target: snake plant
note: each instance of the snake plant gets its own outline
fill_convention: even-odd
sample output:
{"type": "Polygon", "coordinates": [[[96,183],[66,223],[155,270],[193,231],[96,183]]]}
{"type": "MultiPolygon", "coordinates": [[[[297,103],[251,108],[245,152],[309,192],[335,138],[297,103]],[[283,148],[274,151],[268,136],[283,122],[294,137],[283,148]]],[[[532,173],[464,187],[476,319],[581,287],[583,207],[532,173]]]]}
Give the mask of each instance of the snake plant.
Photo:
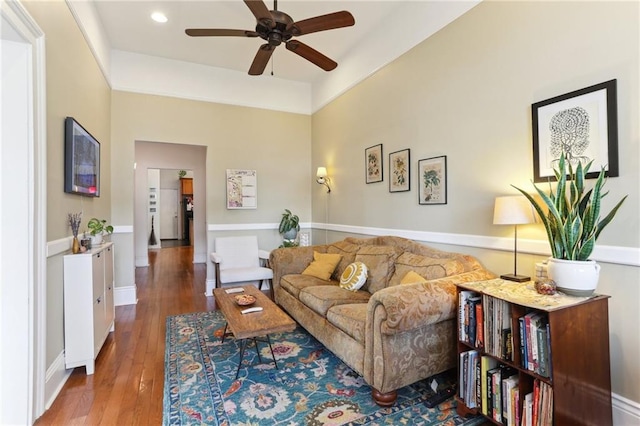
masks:
{"type": "Polygon", "coordinates": [[[543,222],[551,248],[553,258],[559,259],[583,261],[588,259],[594,248],[595,242],[602,231],[612,220],[627,197],[626,194],[602,220],[600,216],[601,201],[609,192],[601,192],[605,182],[605,170],[602,168],[592,189],[586,190],[585,185],[585,177],[594,160],[584,166],[579,162],[575,169],[562,152],[554,173],[558,182],[555,193],[550,183],[550,190],[548,195],[534,184],[537,194],[543,202],[536,201],[532,195],[523,190],[512,185],[516,189],[522,193],[530,202],[543,222]]]}

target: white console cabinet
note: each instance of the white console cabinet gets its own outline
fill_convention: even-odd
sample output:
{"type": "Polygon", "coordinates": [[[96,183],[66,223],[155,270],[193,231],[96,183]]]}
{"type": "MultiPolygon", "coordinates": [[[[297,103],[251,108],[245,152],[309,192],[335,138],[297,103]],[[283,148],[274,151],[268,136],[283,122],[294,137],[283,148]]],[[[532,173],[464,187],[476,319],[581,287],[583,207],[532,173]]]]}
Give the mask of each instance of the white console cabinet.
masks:
{"type": "Polygon", "coordinates": [[[84,253],[64,256],[64,301],[65,365],[67,369],[85,365],[88,376],[94,373],[96,358],[110,331],[114,330],[115,311],[114,306],[114,280],[113,257],[114,248],[113,243],[107,242],[84,253]]]}

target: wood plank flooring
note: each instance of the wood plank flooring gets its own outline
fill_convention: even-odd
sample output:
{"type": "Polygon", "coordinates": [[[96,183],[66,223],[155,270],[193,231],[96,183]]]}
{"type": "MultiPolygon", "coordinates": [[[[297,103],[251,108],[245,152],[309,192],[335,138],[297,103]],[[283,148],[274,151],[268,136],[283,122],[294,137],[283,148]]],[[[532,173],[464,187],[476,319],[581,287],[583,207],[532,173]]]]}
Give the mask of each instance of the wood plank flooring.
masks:
{"type": "Polygon", "coordinates": [[[205,297],[206,264],[192,264],[193,247],[187,246],[149,251],[150,266],[146,268],[136,268],[136,282],[139,300],[137,305],[116,306],[115,331],[109,335],[96,361],[95,374],[87,377],[84,367],[76,367],[53,404],[35,424],[39,426],[50,425],[162,425],[165,336],[165,317],[172,315],[216,309],[213,297],[205,297]]]}

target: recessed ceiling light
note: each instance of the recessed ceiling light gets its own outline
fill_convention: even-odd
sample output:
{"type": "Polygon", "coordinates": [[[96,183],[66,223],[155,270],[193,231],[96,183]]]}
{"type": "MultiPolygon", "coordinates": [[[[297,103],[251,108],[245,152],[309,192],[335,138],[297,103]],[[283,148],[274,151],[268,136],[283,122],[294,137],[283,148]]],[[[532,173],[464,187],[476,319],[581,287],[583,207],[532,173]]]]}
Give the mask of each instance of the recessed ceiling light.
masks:
{"type": "Polygon", "coordinates": [[[165,23],[169,20],[168,19],[164,13],[160,12],[154,12],[153,14],[152,12],[151,18],[155,21],[159,23],[165,23]]]}

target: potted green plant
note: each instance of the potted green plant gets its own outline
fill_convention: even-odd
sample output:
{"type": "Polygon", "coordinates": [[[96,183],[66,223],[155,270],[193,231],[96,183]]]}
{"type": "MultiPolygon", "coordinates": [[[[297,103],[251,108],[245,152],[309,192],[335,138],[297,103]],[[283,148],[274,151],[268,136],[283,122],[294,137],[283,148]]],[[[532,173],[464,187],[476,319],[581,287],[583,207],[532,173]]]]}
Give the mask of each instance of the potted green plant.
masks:
{"type": "Polygon", "coordinates": [[[103,236],[105,233],[110,234],[112,233],[114,229],[112,225],[107,225],[107,221],[103,219],[99,219],[94,217],[95,218],[91,218],[87,224],[87,228],[89,229],[89,234],[91,235],[92,245],[97,245],[102,244],[103,236]]]}
{"type": "Polygon", "coordinates": [[[623,197],[604,218],[600,217],[601,200],[608,194],[602,191],[605,182],[605,170],[602,168],[592,189],[587,190],[584,180],[594,160],[583,166],[581,162],[574,168],[563,152],[554,171],[558,183],[555,192],[550,185],[549,196],[534,184],[534,188],[542,201],[538,202],[532,195],[521,189],[513,186],[528,199],[543,222],[551,248],[552,255],[548,263],[548,275],[556,284],[559,290],[574,296],[587,296],[592,294],[597,285],[600,267],[593,260],[589,260],[597,239],[602,231],[612,220],[627,197],[623,197]]]}
{"type": "Polygon", "coordinates": [[[298,232],[300,228],[299,225],[299,217],[291,212],[289,209],[285,209],[285,211],[282,215],[281,221],[279,225],[279,232],[285,240],[295,240],[298,232]]]}

